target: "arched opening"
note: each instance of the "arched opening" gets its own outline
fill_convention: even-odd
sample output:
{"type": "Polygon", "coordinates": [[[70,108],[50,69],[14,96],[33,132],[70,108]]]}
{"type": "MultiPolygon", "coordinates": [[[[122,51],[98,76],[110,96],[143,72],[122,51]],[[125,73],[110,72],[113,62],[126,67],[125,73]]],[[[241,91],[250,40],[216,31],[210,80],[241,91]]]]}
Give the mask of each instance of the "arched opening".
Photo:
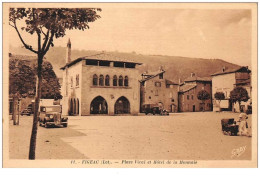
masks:
{"type": "Polygon", "coordinates": [[[124,81],[124,86],[128,87],[127,86],[129,85],[128,76],[125,76],[124,81]]]}
{"type": "Polygon", "coordinates": [[[99,86],[104,86],[104,76],[102,75],[100,75],[99,80],[99,86]]]}
{"type": "Polygon", "coordinates": [[[108,108],[106,100],[103,97],[99,96],[95,98],[94,98],[91,103],[90,108],[90,114],[107,114],[108,112],[108,108]]]}
{"type": "Polygon", "coordinates": [[[79,115],[79,99],[77,99],[77,115],[79,115]]]}
{"type": "Polygon", "coordinates": [[[98,77],[95,73],[93,76],[93,86],[97,86],[98,84],[98,77]]]}
{"type": "Polygon", "coordinates": [[[117,86],[117,76],[115,74],[113,77],[113,86],[117,86]]]}
{"type": "Polygon", "coordinates": [[[105,80],[105,86],[110,86],[110,79],[109,75],[106,75],[105,80]]]}
{"type": "Polygon", "coordinates": [[[129,114],[130,112],[130,104],[127,98],[123,96],[121,97],[116,101],[115,106],[115,114],[129,114]]]}
{"type": "Polygon", "coordinates": [[[74,100],[70,99],[70,104],[69,108],[70,106],[69,111],[69,115],[73,115],[73,101],[74,100]]]}
{"type": "Polygon", "coordinates": [[[77,108],[76,103],[76,99],[74,97],[73,110],[73,114],[76,115],[76,106],[77,108]]]}
{"type": "Polygon", "coordinates": [[[119,79],[119,86],[123,86],[123,78],[120,74],[119,79]]]}

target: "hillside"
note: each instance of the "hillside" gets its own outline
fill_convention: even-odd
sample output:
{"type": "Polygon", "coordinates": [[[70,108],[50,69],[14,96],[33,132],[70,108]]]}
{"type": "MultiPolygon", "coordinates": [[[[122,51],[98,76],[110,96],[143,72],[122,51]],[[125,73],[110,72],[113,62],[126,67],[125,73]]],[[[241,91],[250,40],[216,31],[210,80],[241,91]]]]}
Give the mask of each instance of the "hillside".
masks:
{"type": "MultiPolygon", "coordinates": [[[[238,65],[227,62],[220,59],[208,59],[194,58],[171,56],[149,55],[145,55],[133,53],[111,52],[106,52],[116,56],[120,58],[128,59],[139,62],[144,64],[139,68],[140,74],[146,71],[157,71],[161,65],[166,71],[165,75],[168,79],[173,81],[178,82],[179,78],[180,78],[182,82],[185,78],[189,77],[192,72],[201,77],[210,77],[210,75],[222,69],[223,65],[227,68],[234,67],[238,66],[238,65]]],[[[59,68],[65,65],[66,48],[62,47],[55,47],[50,49],[45,58],[52,63],[54,70],[58,77],[62,77],[62,72],[59,68]]],[[[73,50],[72,51],[72,60],[83,56],[95,54],[102,52],[100,51],[73,50]]],[[[11,53],[20,54],[31,54],[22,48],[12,48],[11,46],[10,51],[11,53]]]]}

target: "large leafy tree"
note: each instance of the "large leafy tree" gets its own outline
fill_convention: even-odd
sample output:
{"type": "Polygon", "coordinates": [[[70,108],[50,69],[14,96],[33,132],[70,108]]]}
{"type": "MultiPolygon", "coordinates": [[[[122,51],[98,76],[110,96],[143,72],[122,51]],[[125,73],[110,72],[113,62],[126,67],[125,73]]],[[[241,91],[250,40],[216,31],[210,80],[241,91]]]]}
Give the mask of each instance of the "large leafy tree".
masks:
{"type": "Polygon", "coordinates": [[[247,102],[249,98],[248,93],[246,89],[242,87],[235,87],[230,93],[230,99],[232,103],[234,103],[238,102],[239,104],[239,108],[241,108],[241,102],[244,101],[242,102],[247,102]]]}
{"type": "Polygon", "coordinates": [[[214,95],[215,99],[219,101],[219,111],[221,111],[220,103],[222,99],[223,101],[225,98],[225,94],[222,92],[216,92],[214,95]]]}
{"type": "Polygon", "coordinates": [[[37,65],[37,74],[38,80],[36,96],[35,101],[35,110],[33,120],[32,132],[30,141],[29,158],[31,160],[35,159],[36,140],[37,134],[37,126],[38,116],[39,102],[41,95],[42,73],[42,68],[43,58],[49,50],[49,48],[54,46],[53,42],[55,38],[57,39],[65,36],[67,30],[72,30],[74,29],[83,30],[89,29],[89,23],[96,20],[101,17],[97,13],[97,11],[101,11],[101,9],[91,8],[31,8],[10,8],[9,15],[9,23],[16,31],[18,35],[20,40],[25,48],[32,52],[36,54],[38,58],[37,65]],[[37,47],[35,48],[26,42],[21,34],[21,30],[26,32],[32,35],[36,35],[37,39],[37,47]],[[17,22],[24,20],[25,26],[20,28],[20,30],[17,22]]]}
{"type": "Polygon", "coordinates": [[[35,74],[32,68],[26,64],[26,62],[22,60],[11,58],[9,61],[9,97],[13,99],[12,116],[14,126],[20,124],[16,118],[17,114],[19,114],[17,108],[18,110],[18,101],[20,98],[24,98],[29,96],[33,94],[36,81],[35,80],[35,74]]]}
{"type": "Polygon", "coordinates": [[[205,101],[210,99],[210,95],[206,90],[202,90],[198,92],[197,97],[200,101],[201,100],[204,106],[203,111],[205,110],[205,101]]]}

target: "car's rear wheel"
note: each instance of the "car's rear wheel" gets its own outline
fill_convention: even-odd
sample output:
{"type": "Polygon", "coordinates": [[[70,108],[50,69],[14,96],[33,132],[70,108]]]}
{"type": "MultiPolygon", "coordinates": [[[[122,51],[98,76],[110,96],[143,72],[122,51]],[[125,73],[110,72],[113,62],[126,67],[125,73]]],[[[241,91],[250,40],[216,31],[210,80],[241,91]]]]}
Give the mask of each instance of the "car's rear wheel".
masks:
{"type": "Polygon", "coordinates": [[[43,123],[45,128],[48,128],[48,125],[45,119],[43,123]]]}
{"type": "Polygon", "coordinates": [[[67,127],[67,123],[65,123],[64,122],[63,127],[67,127]]]}

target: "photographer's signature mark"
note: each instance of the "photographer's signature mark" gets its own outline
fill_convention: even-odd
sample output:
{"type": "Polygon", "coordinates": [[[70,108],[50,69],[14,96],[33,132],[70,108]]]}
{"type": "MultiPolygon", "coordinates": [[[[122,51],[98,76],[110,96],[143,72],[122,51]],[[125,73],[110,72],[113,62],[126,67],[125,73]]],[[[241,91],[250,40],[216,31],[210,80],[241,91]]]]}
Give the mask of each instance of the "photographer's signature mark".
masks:
{"type": "Polygon", "coordinates": [[[243,146],[232,150],[231,153],[232,153],[231,158],[238,157],[242,155],[245,151],[246,150],[246,146],[243,146]]]}

